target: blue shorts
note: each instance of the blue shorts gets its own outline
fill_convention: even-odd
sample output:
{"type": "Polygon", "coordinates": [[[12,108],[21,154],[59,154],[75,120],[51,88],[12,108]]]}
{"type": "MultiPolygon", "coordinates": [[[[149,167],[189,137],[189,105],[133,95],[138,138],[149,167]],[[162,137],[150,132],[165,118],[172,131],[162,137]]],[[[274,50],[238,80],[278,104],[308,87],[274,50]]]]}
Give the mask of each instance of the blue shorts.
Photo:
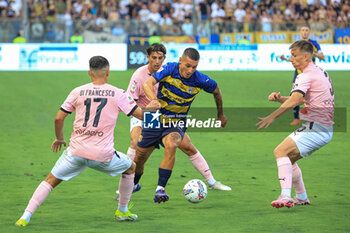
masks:
{"type": "Polygon", "coordinates": [[[297,70],[295,70],[293,79],[293,83],[295,83],[296,78],[299,74],[297,70]]]}
{"type": "Polygon", "coordinates": [[[161,147],[158,145],[164,146],[162,142],[162,138],[169,134],[173,132],[178,132],[181,136],[183,140],[183,138],[186,130],[185,126],[184,128],[178,127],[165,127],[161,126],[160,129],[143,129],[139,138],[138,143],[137,145],[142,148],[146,148],[154,146],[154,147],[158,149],[161,147]]]}

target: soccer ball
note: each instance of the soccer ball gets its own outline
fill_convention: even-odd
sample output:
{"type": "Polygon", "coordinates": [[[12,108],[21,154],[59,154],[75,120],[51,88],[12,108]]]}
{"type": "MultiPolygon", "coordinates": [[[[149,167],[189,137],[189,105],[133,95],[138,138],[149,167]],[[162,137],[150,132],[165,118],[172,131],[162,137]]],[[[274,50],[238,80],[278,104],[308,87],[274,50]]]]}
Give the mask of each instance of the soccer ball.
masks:
{"type": "Polygon", "coordinates": [[[190,202],[194,203],[198,203],[203,201],[206,198],[207,194],[207,188],[205,184],[205,183],[198,179],[192,179],[186,183],[183,190],[185,198],[190,202]]]}

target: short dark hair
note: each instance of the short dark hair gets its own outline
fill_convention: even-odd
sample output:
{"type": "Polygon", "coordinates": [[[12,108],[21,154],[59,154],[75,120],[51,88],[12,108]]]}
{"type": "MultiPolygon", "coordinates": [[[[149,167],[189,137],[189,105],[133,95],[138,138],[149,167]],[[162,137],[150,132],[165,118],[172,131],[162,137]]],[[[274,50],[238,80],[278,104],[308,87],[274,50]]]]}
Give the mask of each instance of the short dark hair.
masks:
{"type": "Polygon", "coordinates": [[[182,56],[186,56],[195,61],[199,61],[200,57],[200,55],[198,51],[196,49],[192,48],[186,48],[182,56]]]}
{"type": "Polygon", "coordinates": [[[166,52],[166,49],[164,45],[160,43],[154,43],[146,50],[148,55],[151,55],[152,52],[162,52],[165,56],[166,52]]]}
{"type": "Polygon", "coordinates": [[[303,24],[300,26],[300,30],[302,27],[307,27],[310,31],[310,26],[307,24],[303,24]]]}
{"type": "Polygon", "coordinates": [[[89,61],[89,65],[90,69],[96,70],[100,70],[105,68],[108,67],[109,67],[109,63],[107,59],[105,57],[101,56],[95,56],[91,57],[89,61]]]}
{"type": "Polygon", "coordinates": [[[313,44],[310,42],[306,40],[298,40],[300,41],[295,41],[289,48],[289,49],[293,49],[297,48],[301,51],[299,52],[306,52],[310,54],[311,57],[313,55],[314,47],[313,49],[313,44]]]}

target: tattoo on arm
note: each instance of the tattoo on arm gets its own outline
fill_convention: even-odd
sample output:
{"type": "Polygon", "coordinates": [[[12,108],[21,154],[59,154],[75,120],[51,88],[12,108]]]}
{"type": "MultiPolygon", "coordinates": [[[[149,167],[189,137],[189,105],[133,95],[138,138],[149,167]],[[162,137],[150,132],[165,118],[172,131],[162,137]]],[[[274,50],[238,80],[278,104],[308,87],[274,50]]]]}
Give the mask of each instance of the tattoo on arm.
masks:
{"type": "Polygon", "coordinates": [[[219,115],[223,114],[223,106],[222,108],[223,104],[222,97],[220,89],[217,87],[215,91],[213,92],[214,98],[217,108],[217,114],[219,115]]]}

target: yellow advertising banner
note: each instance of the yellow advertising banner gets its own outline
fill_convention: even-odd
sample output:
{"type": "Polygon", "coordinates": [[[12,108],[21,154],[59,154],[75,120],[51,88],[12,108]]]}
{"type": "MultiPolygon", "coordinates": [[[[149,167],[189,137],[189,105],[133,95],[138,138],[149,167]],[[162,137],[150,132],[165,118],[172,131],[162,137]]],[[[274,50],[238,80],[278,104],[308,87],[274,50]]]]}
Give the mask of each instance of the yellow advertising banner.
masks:
{"type": "Polygon", "coordinates": [[[135,45],[144,45],[148,44],[148,38],[150,37],[142,36],[129,36],[128,39],[128,44],[135,45]]]}
{"type": "Polygon", "coordinates": [[[163,44],[164,43],[187,43],[191,42],[189,37],[187,36],[161,36],[163,44]]]}
{"type": "Polygon", "coordinates": [[[286,31],[279,31],[275,32],[257,32],[255,33],[256,37],[256,43],[289,43],[291,42],[290,37],[290,32],[286,31]]]}
{"type": "Polygon", "coordinates": [[[245,36],[246,36],[247,40],[251,42],[250,43],[254,44],[255,42],[255,38],[254,33],[223,33],[221,34],[220,35],[220,43],[223,44],[236,44],[241,39],[245,36]]]}
{"type": "MultiPolygon", "coordinates": [[[[310,39],[315,40],[319,43],[333,43],[333,32],[332,30],[328,30],[328,31],[321,32],[315,31],[311,31],[310,35],[309,36],[310,39]]],[[[291,42],[293,42],[301,39],[301,36],[299,32],[291,32],[291,42]]]]}

